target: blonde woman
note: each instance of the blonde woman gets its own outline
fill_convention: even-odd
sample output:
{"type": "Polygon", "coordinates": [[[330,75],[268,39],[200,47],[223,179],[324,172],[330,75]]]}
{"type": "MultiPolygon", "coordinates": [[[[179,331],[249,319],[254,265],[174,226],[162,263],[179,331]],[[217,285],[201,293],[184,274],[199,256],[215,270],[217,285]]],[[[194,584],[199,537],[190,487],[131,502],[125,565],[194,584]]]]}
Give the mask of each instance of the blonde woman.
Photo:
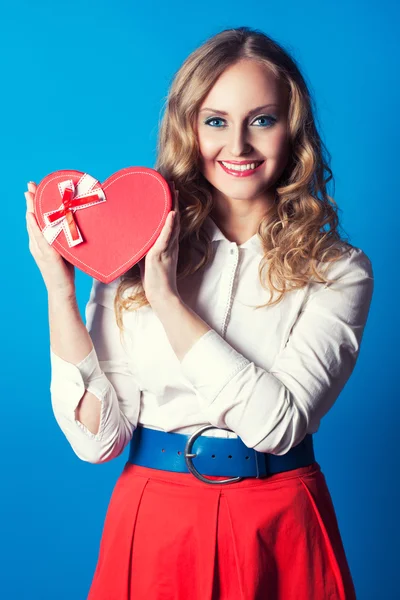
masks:
{"type": "Polygon", "coordinates": [[[160,130],[156,169],[176,187],[175,204],[155,245],[140,263],[109,286],[94,280],[83,324],[76,303],[73,269],[44,240],[32,212],[36,184],[30,183],[26,194],[30,247],[48,290],[52,373],[51,398],[56,420],[78,458],[99,464],[117,457],[129,443],[129,456],[112,492],[88,600],[169,599],[214,600],[353,600],[355,592],[330,493],[313,449],[313,435],[351,375],[357,359],[373,292],[373,275],[369,257],[340,236],[337,206],[325,187],[332,176],[314,118],[311,97],[297,64],[280,45],[258,30],[245,27],[219,32],[193,52],[177,72],[170,88],[160,130]]]}

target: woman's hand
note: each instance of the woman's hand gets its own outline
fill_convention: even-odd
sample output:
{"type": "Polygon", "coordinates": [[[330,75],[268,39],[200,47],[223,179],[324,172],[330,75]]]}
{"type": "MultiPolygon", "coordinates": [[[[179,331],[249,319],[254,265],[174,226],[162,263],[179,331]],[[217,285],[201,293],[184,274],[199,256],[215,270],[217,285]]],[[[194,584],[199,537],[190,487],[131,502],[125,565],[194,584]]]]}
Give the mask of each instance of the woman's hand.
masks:
{"type": "Polygon", "coordinates": [[[179,193],[172,182],[172,192],[174,200],[174,209],[169,212],[163,228],[155,243],[146,255],[139,263],[142,282],[147,299],[153,308],[174,296],[180,298],[177,288],[176,275],[179,250],[180,216],[178,198],[179,193]]]}
{"type": "Polygon", "coordinates": [[[68,298],[75,297],[75,286],[74,279],[75,273],[74,266],[66,261],[47,241],[43,235],[37,222],[34,212],[34,199],[37,187],[34,182],[28,182],[28,191],[24,193],[26,199],[27,209],[26,214],[27,228],[29,236],[29,249],[40,271],[49,294],[53,294],[62,295],[68,298]]]}

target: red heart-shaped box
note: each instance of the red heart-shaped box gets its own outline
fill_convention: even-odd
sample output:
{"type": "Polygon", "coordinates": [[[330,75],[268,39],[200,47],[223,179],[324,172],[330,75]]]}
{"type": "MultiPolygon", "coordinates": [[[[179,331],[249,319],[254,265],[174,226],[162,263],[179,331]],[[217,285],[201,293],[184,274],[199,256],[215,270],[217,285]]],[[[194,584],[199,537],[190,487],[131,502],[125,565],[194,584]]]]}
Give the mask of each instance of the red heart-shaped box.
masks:
{"type": "MultiPolygon", "coordinates": [[[[124,273],[143,258],[153,245],[159,236],[172,206],[172,193],[169,184],[156,170],[145,167],[128,167],[116,172],[102,183],[97,183],[92,191],[101,188],[105,195],[106,201],[73,211],[73,218],[84,241],[70,248],[64,231],[60,232],[52,243],[53,247],[69,262],[96,279],[104,283],[109,283],[124,273]]],[[[36,190],[34,210],[41,231],[47,226],[43,214],[61,208],[62,200],[59,184],[64,181],[72,180],[75,186],[85,173],[75,170],[59,170],[48,175],[40,183],[36,190]]]]}

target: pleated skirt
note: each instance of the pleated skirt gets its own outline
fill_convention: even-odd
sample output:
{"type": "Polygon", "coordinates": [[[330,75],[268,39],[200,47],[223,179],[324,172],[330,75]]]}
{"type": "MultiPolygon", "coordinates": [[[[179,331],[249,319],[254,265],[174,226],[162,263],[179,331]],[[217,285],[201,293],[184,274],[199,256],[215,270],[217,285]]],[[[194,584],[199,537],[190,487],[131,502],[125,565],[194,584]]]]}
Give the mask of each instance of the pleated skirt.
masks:
{"type": "MultiPolygon", "coordinates": [[[[262,479],[250,478],[231,484],[206,484],[189,473],[178,473],[147,468],[127,462],[114,487],[105,518],[95,571],[87,600],[354,600],[356,596],[330,493],[318,462],[262,479]]],[[[216,481],[224,477],[210,477],[216,481]]]]}

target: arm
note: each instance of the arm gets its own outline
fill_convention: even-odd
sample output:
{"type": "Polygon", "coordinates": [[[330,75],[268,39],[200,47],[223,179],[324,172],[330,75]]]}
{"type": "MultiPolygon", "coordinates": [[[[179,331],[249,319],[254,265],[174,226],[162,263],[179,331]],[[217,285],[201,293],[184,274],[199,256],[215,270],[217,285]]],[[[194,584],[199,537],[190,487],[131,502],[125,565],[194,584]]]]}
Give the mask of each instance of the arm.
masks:
{"type": "MultiPolygon", "coordinates": [[[[62,369],[62,360],[79,366],[81,374],[88,380],[95,372],[97,365],[92,356],[93,344],[89,334],[81,318],[75,296],[64,297],[53,293],[49,293],[48,297],[51,356],[51,364],[54,372],[57,367],[57,359],[61,359],[58,366],[62,369]]],[[[96,396],[88,390],[84,392],[75,411],[76,418],[80,418],[82,424],[93,433],[97,432],[99,428],[100,412],[101,404],[96,396]]],[[[71,374],[76,375],[76,369],[70,369],[71,374]]],[[[69,368],[64,365],[64,369],[69,368]]]]}
{"type": "Polygon", "coordinates": [[[140,403],[140,391],[134,382],[118,335],[119,331],[114,318],[113,305],[114,291],[118,281],[109,286],[94,281],[89,301],[86,310],[87,330],[82,322],[75,299],[74,266],[67,261],[48,243],[38,225],[34,212],[35,182],[30,182],[26,194],[27,209],[26,216],[29,239],[29,249],[40,271],[48,292],[50,331],[50,352],[52,371],[52,378],[50,387],[53,410],[57,421],[76,454],[83,460],[91,462],[104,462],[120,454],[127,443],[137,422],[140,403]]]}
{"type": "Polygon", "coordinates": [[[119,455],[128,443],[136,426],[140,405],[140,390],[133,378],[128,359],[115,319],[113,301],[118,281],[107,285],[94,280],[86,310],[86,328],[82,321],[76,303],[60,303],[55,297],[49,298],[50,335],[50,353],[52,372],[50,389],[53,412],[59,425],[77,456],[83,460],[94,463],[106,462],[119,455]]]}
{"type": "Polygon", "coordinates": [[[328,278],[339,278],[336,283],[325,286],[318,284],[311,291],[291,331],[288,341],[269,371],[259,367],[238,352],[214,330],[210,329],[192,344],[194,337],[193,312],[183,306],[174,313],[179,316],[180,341],[175,341],[177,327],[165,318],[164,322],[171,345],[179,350],[182,371],[196,391],[205,416],[213,426],[229,429],[239,435],[246,445],[259,451],[282,455],[302,441],[310,426],[314,428],[333,405],[351,374],[356,363],[373,293],[373,275],[370,260],[360,249],[352,249],[350,253],[329,267],[328,278]]]}

